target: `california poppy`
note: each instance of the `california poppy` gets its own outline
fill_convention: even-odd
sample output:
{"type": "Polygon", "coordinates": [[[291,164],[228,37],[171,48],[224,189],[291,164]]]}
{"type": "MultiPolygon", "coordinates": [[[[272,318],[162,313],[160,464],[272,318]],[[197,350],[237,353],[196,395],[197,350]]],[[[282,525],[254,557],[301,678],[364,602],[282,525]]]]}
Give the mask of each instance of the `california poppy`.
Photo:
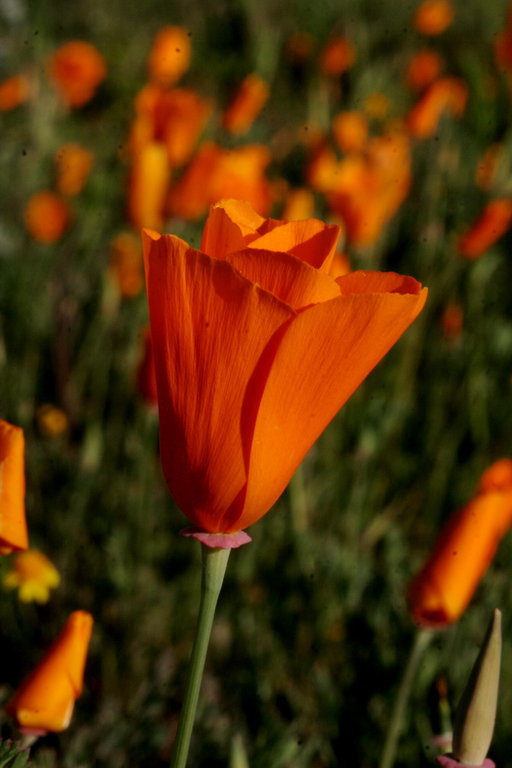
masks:
{"type": "Polygon", "coordinates": [[[7,554],[13,551],[23,550],[27,548],[28,542],[25,514],[25,494],[24,437],[22,429],[0,419],[0,554],[7,554]]]}
{"type": "Polygon", "coordinates": [[[434,627],[445,626],[457,620],[464,611],[495,553],[499,542],[512,523],[512,472],[510,460],[501,460],[484,473],[477,495],[464,507],[452,516],[442,530],[425,565],[411,582],[408,591],[408,602],[413,619],[420,625],[434,627]]]}
{"type": "Polygon", "coordinates": [[[57,188],[60,194],[67,196],[74,196],[80,193],[86,182],[93,164],[93,156],[92,152],[82,145],[75,143],[69,143],[60,147],[56,155],[57,175],[57,188]]]}
{"type": "Polygon", "coordinates": [[[270,207],[271,197],[270,186],[265,174],[265,170],[270,161],[270,152],[265,146],[258,144],[249,144],[232,149],[226,149],[213,142],[204,142],[177,183],[171,187],[168,202],[169,214],[189,220],[199,219],[206,214],[210,205],[223,198],[238,195],[248,201],[261,215],[265,215],[270,207]]]}
{"type": "Polygon", "coordinates": [[[268,98],[269,94],[269,86],[262,78],[255,74],[251,74],[244,78],[224,112],[223,117],[223,125],[226,131],[235,135],[242,135],[247,132],[260,112],[268,98]]]}
{"type": "Polygon", "coordinates": [[[74,40],[60,46],[51,56],[48,63],[48,69],[49,75],[63,102],[68,106],[74,108],[81,107],[91,100],[100,84],[106,76],[106,67],[104,59],[97,49],[89,42],[78,40],[74,40]]]}
{"type": "Polygon", "coordinates": [[[426,36],[433,36],[438,35],[445,31],[453,21],[454,13],[454,9],[452,3],[447,0],[424,0],[415,11],[413,21],[413,25],[417,31],[426,36]]]}
{"type": "Polygon", "coordinates": [[[23,74],[17,74],[0,83],[0,111],[10,111],[26,101],[29,97],[31,86],[29,78],[23,74]]]}
{"type": "Polygon", "coordinates": [[[84,670],[93,621],[92,616],[84,611],[75,611],[70,616],[63,629],[38,665],[7,703],[5,710],[17,723],[18,727],[26,734],[42,735],[49,731],[54,732],[62,731],[68,727],[76,700],[82,692],[84,670]]]}
{"type": "Polygon", "coordinates": [[[170,25],[161,29],[155,37],[149,57],[148,62],[149,75],[151,80],[162,85],[173,85],[189,69],[191,52],[190,35],[184,28],[178,26],[170,25]]]}
{"type": "Polygon", "coordinates": [[[145,144],[135,158],[129,181],[128,212],[130,220],[136,228],[149,227],[161,227],[163,223],[163,217],[170,176],[170,169],[165,144],[154,141],[145,144]]]}
{"type": "Polygon", "coordinates": [[[329,76],[339,76],[352,67],[356,57],[354,45],[342,35],[337,35],[330,38],[320,53],[319,60],[319,68],[322,73],[329,76]]]}
{"type": "Polygon", "coordinates": [[[444,114],[459,116],[464,112],[466,106],[468,91],[467,86],[460,78],[452,77],[441,77],[430,84],[423,93],[421,97],[408,113],[406,121],[409,132],[416,138],[423,139],[434,135],[441,119],[444,114]]]}
{"type": "Polygon", "coordinates": [[[405,79],[408,86],[417,91],[421,91],[440,76],[443,67],[443,63],[439,54],[435,51],[428,49],[424,49],[416,52],[409,62],[406,72],[405,79]]]}
{"type": "Polygon", "coordinates": [[[58,241],[69,226],[71,218],[71,213],[68,205],[60,196],[49,190],[42,190],[33,194],[27,202],[24,212],[25,225],[32,238],[44,244],[52,244],[58,241]]]}
{"type": "Polygon", "coordinates": [[[426,291],[414,279],[393,273],[357,272],[335,279],[329,275],[339,230],[314,219],[292,223],[262,218],[245,202],[230,200],[213,205],[205,227],[200,252],[178,238],[146,230],[143,237],[152,338],[157,381],[162,465],[169,489],[184,514],[200,529],[209,533],[232,534],[256,522],[278,499],[305,454],[342,405],[416,317],[426,300],[426,291]]]}
{"type": "Polygon", "coordinates": [[[138,93],[135,103],[136,115],[130,132],[129,147],[132,156],[137,156],[147,143],[155,142],[164,143],[171,168],[181,166],[190,159],[212,109],[210,102],[202,99],[194,90],[182,88],[166,88],[151,82],[138,93]]]}
{"type": "Polygon", "coordinates": [[[458,245],[458,252],[468,260],[476,259],[486,251],[507,232],[512,224],[512,199],[504,198],[489,201],[485,206],[481,214],[459,240],[458,245]]]}

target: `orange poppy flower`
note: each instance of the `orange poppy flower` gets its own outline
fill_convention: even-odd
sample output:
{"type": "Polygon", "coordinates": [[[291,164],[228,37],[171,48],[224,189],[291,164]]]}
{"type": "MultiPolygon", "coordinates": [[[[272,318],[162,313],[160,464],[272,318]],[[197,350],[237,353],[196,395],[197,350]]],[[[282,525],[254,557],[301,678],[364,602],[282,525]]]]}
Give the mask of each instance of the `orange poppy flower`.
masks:
{"type": "Polygon", "coordinates": [[[86,41],[70,41],[57,49],[49,60],[48,65],[49,76],[65,104],[70,107],[80,107],[86,104],[94,95],[99,85],[104,79],[106,75],[106,67],[104,59],[95,47],[86,41]]]}
{"type": "Polygon", "coordinates": [[[484,253],[499,239],[507,232],[512,223],[512,199],[494,199],[487,203],[481,214],[470,228],[460,239],[458,245],[458,252],[468,260],[476,259],[484,253]]]}
{"type": "Polygon", "coordinates": [[[28,233],[36,240],[45,244],[53,244],[60,239],[70,224],[71,214],[68,205],[56,194],[48,190],[44,190],[33,194],[26,204],[24,213],[25,223],[28,233]]]}
{"type": "Polygon", "coordinates": [[[420,91],[437,79],[442,71],[443,66],[441,57],[436,51],[425,49],[415,53],[408,65],[405,77],[407,85],[414,90],[420,91]]]}
{"type": "Polygon", "coordinates": [[[337,35],[330,39],[320,53],[319,64],[319,68],[322,73],[329,76],[339,76],[352,67],[356,58],[354,45],[342,35],[337,35]]]}
{"type": "Polygon", "coordinates": [[[189,220],[199,219],[206,214],[210,205],[222,198],[237,196],[246,200],[263,216],[268,212],[271,200],[271,191],[269,183],[265,176],[265,170],[270,161],[270,152],[264,145],[252,144],[229,150],[221,147],[213,142],[204,142],[176,185],[171,188],[169,199],[169,214],[189,220]]]}
{"type": "Polygon", "coordinates": [[[409,607],[414,620],[422,626],[441,627],[456,621],[466,608],[479,582],[487,570],[501,539],[512,523],[512,461],[505,459],[493,465],[483,474],[478,493],[474,499],[452,517],[442,530],[426,563],[409,585],[408,594],[409,607]]]}
{"type": "Polygon", "coordinates": [[[358,272],[334,280],[329,274],[339,230],[312,219],[293,223],[262,218],[245,202],[230,200],[213,205],[205,227],[199,252],[178,238],[146,230],[143,237],[152,338],[157,381],[162,463],[169,489],[184,514],[203,532],[231,535],[256,522],[275,503],[310,447],[351,394],[417,316],[426,300],[426,291],[415,280],[392,273],[358,272]]]}
{"type": "Polygon", "coordinates": [[[13,718],[22,732],[29,734],[42,735],[49,731],[56,732],[66,729],[70,723],[75,701],[82,692],[84,670],[93,621],[92,616],[84,611],[75,611],[70,616],[65,626],[36,668],[15,693],[4,708],[7,714],[13,718]]]}
{"type": "Polygon", "coordinates": [[[494,143],[485,150],[477,165],[475,173],[475,184],[481,189],[489,191],[496,182],[501,172],[505,174],[506,164],[506,153],[504,145],[500,143],[494,143]]]}
{"type": "Polygon", "coordinates": [[[30,93],[30,82],[28,77],[22,74],[18,74],[7,79],[0,83],[0,111],[10,111],[26,101],[30,93]]]}
{"type": "Polygon", "coordinates": [[[426,90],[419,100],[409,112],[406,122],[410,134],[416,138],[423,139],[434,135],[443,114],[461,115],[465,110],[467,99],[467,88],[463,81],[454,77],[443,77],[433,82],[426,90]]]}
{"type": "Polygon", "coordinates": [[[366,145],[368,138],[368,123],[364,114],[357,111],[343,111],[334,117],[332,121],[332,129],[335,140],[340,149],[345,153],[362,151],[366,145]]]}
{"type": "Polygon", "coordinates": [[[110,255],[108,271],[117,284],[120,293],[123,298],[132,298],[140,293],[144,286],[142,252],[139,237],[130,232],[122,232],[113,239],[110,246],[110,255]]]}
{"type": "Polygon", "coordinates": [[[413,19],[413,25],[417,31],[426,36],[433,36],[438,35],[445,31],[453,21],[454,13],[454,9],[452,3],[447,0],[424,0],[416,10],[413,19]]]}
{"type": "Polygon", "coordinates": [[[28,543],[25,515],[25,479],[24,456],[24,437],[22,429],[10,424],[4,420],[0,420],[0,554],[6,554],[15,551],[27,549],[28,543]]]}
{"type": "Polygon", "coordinates": [[[301,220],[311,218],[314,212],[315,206],[314,196],[310,189],[303,188],[294,188],[287,190],[286,195],[284,208],[282,214],[282,218],[289,221],[294,220],[301,220]]]}
{"type": "Polygon", "coordinates": [[[348,239],[353,244],[363,246],[376,242],[388,222],[399,208],[409,191],[411,179],[411,165],[409,139],[401,130],[394,130],[388,134],[370,139],[364,153],[351,153],[338,162],[329,150],[321,149],[314,159],[308,176],[312,186],[325,194],[331,210],[341,217],[345,225],[348,239]]]}
{"type": "Polygon", "coordinates": [[[93,161],[93,153],[86,148],[76,143],[71,143],[61,146],[56,155],[57,175],[57,189],[59,193],[65,196],[75,196],[81,192],[86,182],[92,167],[93,161]]]}
{"type": "Polygon", "coordinates": [[[149,56],[148,65],[150,79],[155,82],[166,86],[174,85],[188,69],[190,64],[191,50],[190,35],[184,28],[177,26],[166,26],[157,33],[149,56]]]}
{"type": "Polygon", "coordinates": [[[143,146],[139,154],[135,157],[129,183],[128,212],[130,220],[136,228],[149,227],[160,228],[163,224],[163,218],[170,175],[170,169],[165,145],[158,142],[151,142],[143,146]]]}
{"type": "Polygon", "coordinates": [[[451,301],[446,306],[443,312],[441,320],[441,324],[444,336],[448,341],[457,341],[460,337],[462,333],[464,321],[464,317],[462,309],[460,305],[451,301]]]}
{"type": "Polygon", "coordinates": [[[243,80],[230,103],[225,110],[223,116],[223,125],[226,131],[234,135],[243,135],[248,131],[263,107],[269,96],[269,85],[261,78],[255,74],[250,74],[243,80]]]}
{"type": "Polygon", "coordinates": [[[141,90],[136,99],[136,117],[132,125],[129,142],[130,153],[135,157],[145,145],[154,141],[165,144],[170,167],[179,167],[189,160],[211,112],[212,108],[210,102],[203,100],[193,90],[181,88],[167,89],[155,84],[150,83],[141,90]]]}

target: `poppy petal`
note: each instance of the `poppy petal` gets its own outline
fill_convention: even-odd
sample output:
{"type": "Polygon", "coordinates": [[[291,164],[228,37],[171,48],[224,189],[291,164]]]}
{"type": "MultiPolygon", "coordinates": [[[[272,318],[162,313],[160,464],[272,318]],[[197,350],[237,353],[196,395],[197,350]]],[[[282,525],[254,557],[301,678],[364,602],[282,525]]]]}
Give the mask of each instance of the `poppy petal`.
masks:
{"type": "MultiPolygon", "coordinates": [[[[353,293],[313,306],[298,314],[288,325],[276,350],[256,415],[249,414],[255,425],[243,431],[248,467],[248,485],[243,514],[239,520],[231,519],[233,530],[251,525],[268,510],[281,494],[294,471],[315,440],[354,391],[415,318],[423,306],[428,292],[413,280],[414,289],[411,293],[389,292],[353,293]]],[[[370,273],[365,273],[369,285],[397,283],[396,276],[374,278],[370,273]]],[[[346,277],[338,280],[341,285],[346,277]]]]}
{"type": "Polygon", "coordinates": [[[317,269],[323,269],[328,272],[333,259],[340,233],[340,229],[337,225],[328,226],[316,219],[308,219],[302,221],[276,222],[276,226],[250,242],[250,247],[262,250],[285,252],[293,255],[317,269]]]}
{"type": "Polygon", "coordinates": [[[248,204],[244,201],[230,199],[221,201],[211,207],[209,215],[206,221],[201,242],[201,251],[215,258],[222,259],[230,252],[240,250],[246,246],[246,236],[257,237],[258,228],[266,221],[248,204]]]}
{"type": "Polygon", "coordinates": [[[162,463],[166,480],[178,506],[193,523],[207,532],[226,533],[220,522],[226,510],[237,510],[243,501],[246,484],[246,468],[240,436],[242,410],[247,387],[258,365],[258,376],[266,376],[264,350],[278,329],[295,315],[294,311],[276,298],[247,280],[229,264],[196,251],[178,238],[145,231],[143,237],[153,346],[161,352],[155,358],[161,432],[166,437],[161,442],[162,463]]]}
{"type": "Polygon", "coordinates": [[[22,429],[0,419],[0,554],[5,554],[19,550],[26,549],[28,545],[28,539],[25,515],[24,437],[22,429]]]}
{"type": "Polygon", "coordinates": [[[313,268],[296,258],[285,253],[262,251],[250,248],[229,255],[226,260],[249,280],[259,285],[296,310],[303,308],[309,305],[326,301],[340,296],[340,289],[336,281],[326,274],[313,268]]]}

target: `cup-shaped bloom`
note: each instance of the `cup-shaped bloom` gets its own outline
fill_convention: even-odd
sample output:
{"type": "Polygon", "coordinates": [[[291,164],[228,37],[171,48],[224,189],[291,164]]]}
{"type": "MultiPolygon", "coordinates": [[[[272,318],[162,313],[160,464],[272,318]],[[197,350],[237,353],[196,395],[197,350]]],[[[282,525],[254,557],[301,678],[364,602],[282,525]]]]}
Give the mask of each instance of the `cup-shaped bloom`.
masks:
{"type": "Polygon", "coordinates": [[[41,735],[49,731],[56,732],[66,729],[71,719],[75,701],[82,692],[84,670],[93,623],[92,615],[84,611],[75,611],[70,616],[63,629],[38,665],[11,698],[5,707],[7,714],[12,717],[23,732],[41,735]]]}
{"type": "Polygon", "coordinates": [[[468,605],[478,584],[485,573],[496,551],[498,544],[512,523],[512,473],[508,460],[503,460],[490,467],[482,477],[479,493],[464,507],[452,516],[442,530],[425,565],[410,583],[408,591],[408,603],[413,619],[422,626],[443,627],[457,620],[468,605]]]}
{"type": "Polygon", "coordinates": [[[7,554],[13,551],[25,550],[28,545],[27,531],[25,517],[25,492],[24,437],[22,429],[10,424],[4,420],[0,420],[0,554],[7,554]]]}
{"type": "Polygon", "coordinates": [[[234,533],[256,522],[278,499],[301,460],[342,405],[416,317],[426,300],[426,291],[413,279],[392,273],[356,272],[334,280],[329,274],[339,229],[312,219],[293,223],[264,219],[241,201],[224,201],[211,208],[199,252],[179,238],[145,231],[144,244],[151,329],[157,381],[162,465],[169,489],[184,514],[199,528],[210,533],[234,533]]]}

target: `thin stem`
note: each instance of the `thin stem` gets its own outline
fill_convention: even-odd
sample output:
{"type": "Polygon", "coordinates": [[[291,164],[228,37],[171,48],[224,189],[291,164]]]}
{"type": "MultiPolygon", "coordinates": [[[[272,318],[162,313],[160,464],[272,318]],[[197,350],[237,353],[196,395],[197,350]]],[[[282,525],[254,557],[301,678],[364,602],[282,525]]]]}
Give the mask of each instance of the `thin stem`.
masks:
{"type": "Polygon", "coordinates": [[[217,601],[222,585],[230,549],[211,549],[202,544],[202,568],[201,595],[198,620],[191,656],[187,683],[175,742],[171,760],[171,768],[185,768],[189,750],[191,737],[198,701],[201,682],[217,601]]]}
{"type": "Polygon", "coordinates": [[[405,712],[410,696],[419,662],[434,633],[430,630],[421,628],[416,632],[409,656],[398,691],[386,736],[379,768],[392,768],[394,763],[399,739],[402,730],[405,712]]]}

